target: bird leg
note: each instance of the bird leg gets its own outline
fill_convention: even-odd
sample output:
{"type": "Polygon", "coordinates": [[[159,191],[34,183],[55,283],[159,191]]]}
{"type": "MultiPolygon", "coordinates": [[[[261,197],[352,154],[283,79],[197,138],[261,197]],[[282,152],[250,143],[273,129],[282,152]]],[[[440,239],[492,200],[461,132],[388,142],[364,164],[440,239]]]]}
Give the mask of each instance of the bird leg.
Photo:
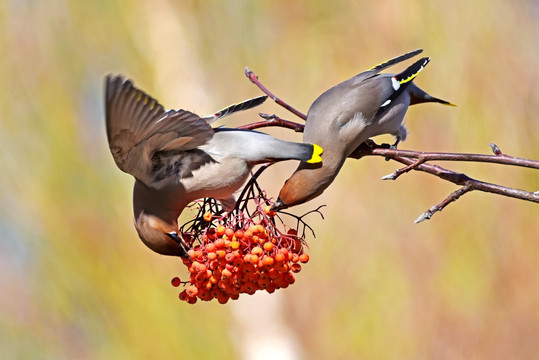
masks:
{"type": "MultiPolygon", "coordinates": [[[[389,149],[396,150],[399,143],[400,143],[401,139],[401,137],[400,136],[396,136],[396,140],[395,143],[388,146],[389,149]]],[[[389,161],[391,158],[388,156],[386,156],[385,159],[385,161],[389,161]]],[[[389,144],[382,144],[382,146],[386,145],[387,146],[389,144]]]]}

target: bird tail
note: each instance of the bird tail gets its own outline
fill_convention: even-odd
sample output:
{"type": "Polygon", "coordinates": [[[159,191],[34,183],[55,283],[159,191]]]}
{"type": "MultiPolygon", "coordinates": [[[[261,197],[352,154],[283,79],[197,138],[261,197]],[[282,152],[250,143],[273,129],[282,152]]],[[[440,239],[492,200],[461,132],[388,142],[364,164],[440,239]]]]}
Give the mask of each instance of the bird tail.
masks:
{"type": "Polygon", "coordinates": [[[419,54],[424,50],[421,49],[417,49],[415,50],[388,60],[369,69],[374,71],[379,72],[389,67],[406,60],[419,54]]]}
{"type": "Polygon", "coordinates": [[[393,86],[393,92],[389,98],[381,105],[377,112],[376,116],[378,116],[384,112],[391,105],[392,101],[401,95],[412,83],[415,78],[423,69],[429,62],[431,58],[425,57],[417,61],[413,64],[400,73],[396,75],[391,78],[392,88],[393,86]]]}
{"type": "Polygon", "coordinates": [[[272,148],[266,156],[263,161],[259,161],[259,162],[291,160],[293,159],[312,164],[322,163],[322,158],[323,148],[316,144],[291,142],[279,140],[279,143],[273,144],[277,146],[272,148]]]}
{"type": "Polygon", "coordinates": [[[322,160],[321,156],[323,152],[323,148],[322,147],[318,145],[313,143],[314,144],[310,144],[312,147],[312,151],[310,159],[306,160],[307,163],[320,163],[322,160]]]}
{"type": "Polygon", "coordinates": [[[237,112],[247,110],[255,107],[260,105],[267,99],[266,95],[261,96],[246,100],[229,106],[211,115],[203,117],[203,119],[207,121],[210,124],[214,122],[219,119],[237,112]]]}
{"type": "Polygon", "coordinates": [[[431,58],[425,57],[417,61],[406,69],[400,73],[394,76],[394,79],[401,85],[411,82],[424,68],[429,62],[431,58]]]}

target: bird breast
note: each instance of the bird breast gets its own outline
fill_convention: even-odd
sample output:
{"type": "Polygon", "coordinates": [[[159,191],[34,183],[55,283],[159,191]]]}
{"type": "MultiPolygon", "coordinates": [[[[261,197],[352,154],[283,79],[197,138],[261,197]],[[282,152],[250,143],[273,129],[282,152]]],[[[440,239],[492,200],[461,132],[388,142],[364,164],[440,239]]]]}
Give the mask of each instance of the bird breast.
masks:
{"type": "Polygon", "coordinates": [[[213,154],[212,156],[216,162],[207,163],[193,172],[193,176],[188,178],[182,179],[182,183],[187,193],[191,194],[195,198],[208,197],[221,198],[225,198],[230,196],[242,186],[248,177],[251,168],[243,159],[233,156],[226,156],[220,157],[213,154]]]}

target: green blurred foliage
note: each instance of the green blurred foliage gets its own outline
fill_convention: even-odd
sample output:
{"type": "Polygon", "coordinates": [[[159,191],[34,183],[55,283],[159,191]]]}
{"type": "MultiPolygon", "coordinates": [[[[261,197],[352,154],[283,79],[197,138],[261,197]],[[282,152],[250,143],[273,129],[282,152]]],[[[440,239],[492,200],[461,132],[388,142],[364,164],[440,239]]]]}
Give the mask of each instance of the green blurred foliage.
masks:
{"type": "MultiPolygon", "coordinates": [[[[234,330],[230,305],[180,303],[168,281],[182,269],[181,262],[151,253],[138,239],[132,225],[131,194],[132,178],[116,169],[107,147],[103,115],[103,77],[108,73],[124,73],[168,107],[183,107],[204,115],[233,102],[260,94],[241,73],[247,64],[269,88],[304,112],[318,95],[331,86],[383,60],[422,46],[432,61],[415,82],[431,94],[458,103],[457,109],[428,104],[412,108],[407,115],[410,136],[403,149],[489,153],[487,143],[494,142],[507,154],[538,159],[539,64],[539,4],[535,1],[349,1],[149,1],[31,1],[5,0],[0,3],[0,77],[3,90],[0,96],[0,163],[2,167],[0,198],[0,357],[9,359],[62,358],[94,359],[141,358],[238,358],[241,341],[234,330]]],[[[312,217],[317,237],[310,240],[311,260],[292,287],[283,291],[285,317],[306,358],[345,359],[357,358],[378,359],[534,358],[539,352],[539,216],[538,205],[487,194],[470,193],[429,221],[416,226],[412,220],[456,188],[452,185],[420,173],[407,174],[395,182],[381,182],[380,177],[394,170],[398,164],[372,158],[348,162],[334,184],[318,199],[296,210],[296,214],[326,203],[324,222],[312,217]]],[[[478,179],[534,191],[539,189],[537,171],[482,164],[444,164],[478,179]]],[[[275,195],[296,164],[278,164],[262,178],[271,195],[275,195]]],[[[229,127],[256,120],[251,112],[226,121],[229,127]]],[[[259,110],[293,118],[270,101],[259,110]]],[[[273,128],[271,134],[298,140],[300,135],[273,128]]]]}

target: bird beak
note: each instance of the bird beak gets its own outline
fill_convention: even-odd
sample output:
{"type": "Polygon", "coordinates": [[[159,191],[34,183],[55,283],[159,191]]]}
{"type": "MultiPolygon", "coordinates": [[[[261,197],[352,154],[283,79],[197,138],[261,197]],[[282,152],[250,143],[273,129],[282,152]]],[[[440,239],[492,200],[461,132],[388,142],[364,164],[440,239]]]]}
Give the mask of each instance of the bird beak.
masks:
{"type": "Polygon", "coordinates": [[[190,257],[187,251],[187,247],[185,243],[182,238],[181,238],[177,232],[169,232],[171,233],[166,233],[170,238],[180,245],[181,250],[181,254],[179,255],[181,258],[185,258],[190,259],[190,257]]]}
{"type": "Polygon", "coordinates": [[[277,199],[273,204],[270,209],[272,211],[276,211],[287,208],[289,206],[287,206],[282,202],[280,198],[277,198],[277,199]]]}

